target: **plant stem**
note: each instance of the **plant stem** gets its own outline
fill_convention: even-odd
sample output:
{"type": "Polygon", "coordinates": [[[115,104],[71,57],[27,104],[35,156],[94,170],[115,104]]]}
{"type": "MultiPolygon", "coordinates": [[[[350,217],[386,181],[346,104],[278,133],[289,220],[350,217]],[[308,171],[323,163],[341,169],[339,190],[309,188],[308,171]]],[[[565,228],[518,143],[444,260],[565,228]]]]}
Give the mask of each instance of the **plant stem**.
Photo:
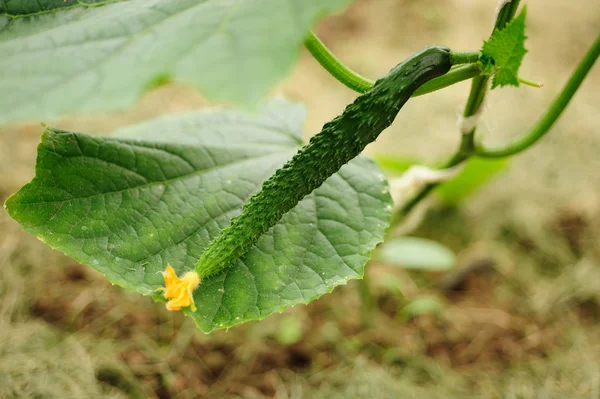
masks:
{"type": "Polygon", "coordinates": [[[520,0],[509,0],[504,3],[499,11],[495,21],[494,30],[499,29],[504,29],[505,25],[513,19],[515,15],[520,2],[520,0]]]}
{"type": "MultiPolygon", "coordinates": [[[[463,134],[461,142],[458,150],[442,165],[441,169],[446,169],[458,165],[473,155],[474,136],[473,132],[467,134],[463,134]]],[[[393,216],[392,225],[394,225],[404,219],[404,218],[411,210],[431,193],[440,183],[432,183],[427,185],[420,191],[409,201],[393,216]]]]}
{"type": "Polygon", "coordinates": [[[369,90],[375,82],[366,78],[351,70],[336,57],[329,50],[311,30],[304,43],[305,46],[317,61],[334,77],[349,88],[360,93],[363,93],[369,90]]]}
{"type": "Polygon", "coordinates": [[[484,99],[487,92],[489,77],[483,75],[477,77],[473,79],[468,99],[465,108],[463,112],[463,117],[467,118],[473,116],[479,111],[484,99]]]}
{"type": "MultiPolygon", "coordinates": [[[[473,78],[469,95],[463,114],[464,118],[472,117],[479,112],[487,91],[489,78],[484,75],[480,75],[473,78]]],[[[458,149],[444,165],[443,168],[455,166],[463,162],[472,156],[475,151],[475,143],[474,141],[476,125],[473,128],[462,132],[461,141],[458,149]]],[[[440,183],[433,183],[425,186],[393,216],[392,225],[401,221],[418,203],[429,195],[440,183]]],[[[494,30],[503,28],[514,16],[521,0],[513,0],[504,3],[502,7],[498,12],[494,26],[494,30]]]]}
{"type": "Polygon", "coordinates": [[[375,299],[371,291],[370,283],[370,279],[368,275],[368,271],[371,268],[365,268],[364,273],[362,279],[358,280],[359,288],[359,295],[361,302],[361,316],[362,322],[364,327],[369,328],[374,325],[374,318],[377,313],[377,307],[375,299]]]}
{"type": "MultiPolygon", "coordinates": [[[[375,82],[353,71],[344,64],[336,57],[331,52],[312,31],[305,41],[305,46],[317,61],[335,78],[344,85],[353,90],[360,93],[364,93],[372,88],[375,82]]],[[[444,88],[464,80],[470,79],[480,74],[482,70],[475,64],[480,54],[475,52],[473,53],[452,53],[453,64],[468,64],[453,69],[445,75],[437,78],[428,82],[419,88],[413,95],[414,97],[430,93],[444,88]]]]}
{"type": "Polygon", "coordinates": [[[476,77],[481,73],[481,68],[475,63],[470,63],[472,64],[461,65],[450,70],[447,74],[434,79],[426,83],[420,87],[413,93],[412,97],[415,97],[430,93],[444,88],[459,82],[476,77]]]}
{"type": "Polygon", "coordinates": [[[474,63],[478,61],[480,54],[479,52],[452,52],[451,55],[451,60],[453,65],[466,64],[470,63],[474,63]]]}
{"type": "Polygon", "coordinates": [[[530,130],[521,137],[503,147],[492,149],[487,149],[479,144],[476,147],[476,155],[481,157],[490,158],[497,158],[510,156],[521,152],[533,145],[547,133],[563,112],[600,55],[600,34],[585,55],[567,82],[563,89],[555,99],[546,112],[530,130]]]}

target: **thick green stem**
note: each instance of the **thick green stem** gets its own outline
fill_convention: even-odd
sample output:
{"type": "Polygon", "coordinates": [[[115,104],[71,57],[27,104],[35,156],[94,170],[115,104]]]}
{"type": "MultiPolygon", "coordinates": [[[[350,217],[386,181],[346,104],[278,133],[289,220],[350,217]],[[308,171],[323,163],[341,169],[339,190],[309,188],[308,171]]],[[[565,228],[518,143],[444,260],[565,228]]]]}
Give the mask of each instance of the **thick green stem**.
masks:
{"type": "Polygon", "coordinates": [[[600,34],[585,55],[567,82],[564,88],[559,94],[546,112],[532,128],[521,137],[503,147],[492,149],[488,149],[479,144],[476,147],[476,155],[481,157],[492,158],[498,158],[510,156],[521,152],[533,145],[547,133],[563,112],[600,55],[600,34]]]}
{"type": "Polygon", "coordinates": [[[453,65],[466,64],[470,63],[474,63],[478,61],[480,54],[479,52],[452,52],[451,55],[451,61],[453,65]]]}
{"type": "MultiPolygon", "coordinates": [[[[335,78],[344,85],[353,90],[360,93],[365,93],[373,86],[374,81],[364,77],[353,71],[332,54],[330,50],[326,47],[314,33],[311,31],[305,42],[305,46],[317,61],[335,78]]],[[[454,68],[448,73],[427,83],[421,87],[412,95],[414,97],[430,93],[444,88],[464,80],[470,79],[477,76],[481,73],[479,66],[475,64],[480,54],[475,52],[473,53],[451,53],[451,58],[453,65],[464,64],[468,64],[454,68]]]]}
{"type": "Polygon", "coordinates": [[[412,97],[415,97],[427,94],[444,88],[460,82],[466,80],[476,77],[481,74],[481,69],[477,63],[473,63],[471,64],[461,65],[450,70],[447,74],[432,80],[423,85],[413,93],[412,97]]]}
{"type": "Polygon", "coordinates": [[[488,76],[479,76],[474,78],[472,82],[469,96],[463,113],[463,117],[467,118],[477,114],[480,109],[484,99],[487,92],[487,88],[489,79],[488,76]]]}

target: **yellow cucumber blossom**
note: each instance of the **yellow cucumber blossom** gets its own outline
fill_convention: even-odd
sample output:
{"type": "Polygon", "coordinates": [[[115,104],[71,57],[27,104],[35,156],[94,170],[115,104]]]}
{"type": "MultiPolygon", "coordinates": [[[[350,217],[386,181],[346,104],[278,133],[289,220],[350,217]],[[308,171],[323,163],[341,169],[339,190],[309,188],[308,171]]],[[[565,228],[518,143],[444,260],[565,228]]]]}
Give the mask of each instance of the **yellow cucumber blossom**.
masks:
{"type": "Polygon", "coordinates": [[[171,311],[179,310],[183,307],[190,306],[191,310],[195,312],[196,308],[192,293],[195,288],[197,288],[200,282],[200,277],[196,271],[190,271],[185,273],[180,279],[176,274],[174,269],[168,264],[165,271],[160,273],[163,275],[165,283],[165,287],[158,288],[157,291],[164,291],[164,297],[170,300],[166,304],[166,308],[171,311]]]}

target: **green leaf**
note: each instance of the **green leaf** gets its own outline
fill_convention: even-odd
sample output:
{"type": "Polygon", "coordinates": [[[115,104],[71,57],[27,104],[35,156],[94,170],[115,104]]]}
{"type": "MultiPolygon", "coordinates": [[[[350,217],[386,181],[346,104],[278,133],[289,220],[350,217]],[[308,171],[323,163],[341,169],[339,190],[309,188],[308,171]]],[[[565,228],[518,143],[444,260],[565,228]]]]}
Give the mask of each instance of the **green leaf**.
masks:
{"type": "Polygon", "coordinates": [[[401,237],[385,241],[377,250],[374,255],[376,260],[383,263],[394,266],[398,266],[406,269],[428,271],[445,271],[453,268],[456,263],[456,258],[453,252],[439,243],[428,239],[413,237],[401,237]]]}
{"type": "MultiPolygon", "coordinates": [[[[242,205],[272,173],[292,157],[300,145],[304,108],[279,100],[270,101],[258,114],[245,114],[235,110],[209,109],[161,118],[120,130],[115,137],[97,137],[47,128],[39,145],[35,179],[6,201],[7,212],[27,230],[51,246],[105,274],[113,284],[160,299],[154,290],[163,285],[161,272],[169,262],[179,275],[193,268],[205,248],[241,209],[242,205]]],[[[205,332],[264,317],[299,303],[308,303],[350,279],[361,278],[371,250],[380,242],[389,223],[391,203],[385,179],[374,163],[360,156],[348,164],[289,212],[237,263],[223,272],[204,280],[194,294],[197,312],[186,311],[205,332]]]]}
{"type": "MultiPolygon", "coordinates": [[[[526,39],[525,33],[526,5],[517,17],[508,23],[504,29],[494,31],[489,40],[483,43],[482,54],[483,59],[493,60],[495,67],[495,73],[492,84],[492,89],[498,86],[503,86],[508,85],[519,86],[518,73],[521,63],[527,51],[524,46],[525,39],[526,39]]],[[[489,69],[484,67],[485,70],[489,69]]]]}
{"type": "Polygon", "coordinates": [[[376,154],[373,158],[377,165],[385,171],[393,175],[400,175],[407,171],[411,166],[420,165],[424,163],[416,158],[408,157],[403,157],[395,155],[387,154],[376,154]]]}
{"type": "Polygon", "coordinates": [[[288,73],[299,55],[299,50],[305,37],[317,18],[347,4],[352,0],[257,0],[253,1],[231,0],[134,0],[98,3],[93,6],[71,0],[0,0],[0,17],[0,93],[12,93],[0,96],[0,123],[29,118],[51,118],[68,113],[87,112],[127,107],[158,81],[182,81],[193,85],[211,99],[253,104],[288,73]]]}
{"type": "Polygon", "coordinates": [[[442,311],[444,306],[442,302],[436,297],[431,295],[424,295],[413,300],[408,304],[402,308],[401,313],[404,317],[409,318],[413,318],[417,316],[430,314],[435,315],[440,315],[442,311]]]}
{"type": "Polygon", "coordinates": [[[0,4],[0,16],[4,16],[14,18],[26,16],[34,14],[39,15],[45,13],[53,12],[61,9],[72,8],[84,8],[102,5],[118,1],[119,0],[35,0],[3,0],[0,4]]]}
{"type": "Polygon", "coordinates": [[[403,280],[394,274],[389,272],[384,272],[377,275],[374,281],[377,285],[394,294],[400,296],[404,296],[404,292],[406,291],[406,285],[403,280]]]}
{"type": "Polygon", "coordinates": [[[280,322],[275,333],[275,337],[278,342],[283,345],[289,346],[294,344],[301,340],[303,335],[303,324],[299,317],[294,315],[288,315],[290,316],[283,317],[280,322]]]}
{"type": "Polygon", "coordinates": [[[471,158],[466,163],[461,172],[454,178],[440,185],[437,190],[439,197],[447,204],[454,205],[466,197],[491,180],[491,178],[503,170],[508,166],[508,159],[493,159],[471,158]]]}

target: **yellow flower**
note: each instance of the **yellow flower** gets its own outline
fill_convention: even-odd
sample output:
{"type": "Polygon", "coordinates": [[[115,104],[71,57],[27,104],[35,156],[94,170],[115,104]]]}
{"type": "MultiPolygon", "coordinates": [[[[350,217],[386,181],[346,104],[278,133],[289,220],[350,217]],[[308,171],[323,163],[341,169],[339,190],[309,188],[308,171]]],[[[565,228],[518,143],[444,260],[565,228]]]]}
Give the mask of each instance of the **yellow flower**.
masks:
{"type": "Polygon", "coordinates": [[[165,287],[158,288],[157,291],[164,291],[164,297],[170,300],[166,304],[166,308],[171,311],[179,310],[183,307],[190,306],[191,310],[195,311],[196,309],[192,293],[195,288],[199,285],[200,281],[199,275],[194,271],[186,272],[181,278],[177,277],[173,268],[168,264],[164,272],[161,272],[164,278],[165,283],[165,287]]]}

